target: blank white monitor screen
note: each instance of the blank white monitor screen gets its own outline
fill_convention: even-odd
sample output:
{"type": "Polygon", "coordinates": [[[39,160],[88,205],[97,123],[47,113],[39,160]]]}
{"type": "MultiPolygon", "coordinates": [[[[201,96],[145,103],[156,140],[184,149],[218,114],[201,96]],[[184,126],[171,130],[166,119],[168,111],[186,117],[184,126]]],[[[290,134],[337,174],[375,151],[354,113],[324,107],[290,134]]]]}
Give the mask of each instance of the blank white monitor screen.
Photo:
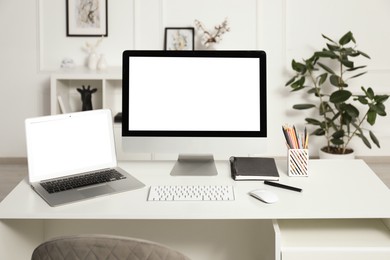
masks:
{"type": "Polygon", "coordinates": [[[129,64],[129,83],[130,87],[129,94],[129,125],[127,129],[137,131],[147,130],[156,131],[260,131],[260,114],[259,63],[256,59],[240,58],[227,58],[167,57],[130,57],[129,64]],[[236,68],[246,68],[241,70],[236,68]]]}
{"type": "Polygon", "coordinates": [[[123,76],[122,103],[123,107],[122,126],[122,144],[125,150],[133,152],[170,153],[214,153],[220,151],[231,154],[264,152],[263,144],[267,136],[266,85],[266,55],[264,51],[141,51],[131,50],[123,52],[123,76]]]}

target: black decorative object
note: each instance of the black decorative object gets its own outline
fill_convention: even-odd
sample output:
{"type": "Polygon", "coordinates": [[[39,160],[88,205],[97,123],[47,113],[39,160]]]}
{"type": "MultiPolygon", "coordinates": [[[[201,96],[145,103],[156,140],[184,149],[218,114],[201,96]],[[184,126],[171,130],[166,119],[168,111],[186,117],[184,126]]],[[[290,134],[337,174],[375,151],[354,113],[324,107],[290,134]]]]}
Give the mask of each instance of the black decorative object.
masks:
{"type": "Polygon", "coordinates": [[[82,106],[82,111],[92,110],[93,109],[92,104],[92,99],[91,101],[92,95],[92,94],[96,92],[97,90],[97,88],[91,89],[89,84],[87,88],[86,89],[84,85],[83,84],[82,89],[77,87],[77,91],[81,94],[82,106]]]}
{"type": "Polygon", "coordinates": [[[114,118],[114,122],[117,123],[121,123],[122,121],[122,112],[120,112],[116,114],[114,118]]]}

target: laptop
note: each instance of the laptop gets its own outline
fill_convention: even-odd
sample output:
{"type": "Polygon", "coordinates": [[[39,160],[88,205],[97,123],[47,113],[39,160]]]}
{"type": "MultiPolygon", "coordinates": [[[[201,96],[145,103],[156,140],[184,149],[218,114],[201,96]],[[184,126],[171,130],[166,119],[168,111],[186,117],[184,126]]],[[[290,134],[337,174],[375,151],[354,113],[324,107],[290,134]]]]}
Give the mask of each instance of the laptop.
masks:
{"type": "Polygon", "coordinates": [[[102,109],[82,112],[31,118],[25,120],[28,167],[28,177],[31,187],[51,206],[57,206],[104,195],[132,190],[146,186],[117,165],[111,110],[102,109]]]}

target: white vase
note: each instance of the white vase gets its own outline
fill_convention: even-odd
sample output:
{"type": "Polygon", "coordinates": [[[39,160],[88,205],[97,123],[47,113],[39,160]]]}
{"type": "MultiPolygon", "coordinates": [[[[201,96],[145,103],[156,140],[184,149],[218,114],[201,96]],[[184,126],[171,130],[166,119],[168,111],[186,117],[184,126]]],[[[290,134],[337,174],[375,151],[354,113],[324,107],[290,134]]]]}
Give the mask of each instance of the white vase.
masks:
{"type": "Polygon", "coordinates": [[[91,52],[88,58],[88,68],[92,70],[96,70],[98,61],[98,57],[96,53],[95,52],[91,52]]]}
{"type": "Polygon", "coordinates": [[[209,43],[206,47],[206,50],[216,50],[216,47],[217,43],[213,42],[209,43]]]}
{"type": "Polygon", "coordinates": [[[334,154],[325,152],[320,149],[319,152],[319,158],[322,159],[337,159],[342,160],[351,159],[355,159],[355,154],[354,152],[346,154],[334,154]]]}
{"type": "Polygon", "coordinates": [[[107,63],[105,57],[105,55],[101,54],[98,62],[97,65],[98,70],[105,70],[107,67],[107,63]]]}

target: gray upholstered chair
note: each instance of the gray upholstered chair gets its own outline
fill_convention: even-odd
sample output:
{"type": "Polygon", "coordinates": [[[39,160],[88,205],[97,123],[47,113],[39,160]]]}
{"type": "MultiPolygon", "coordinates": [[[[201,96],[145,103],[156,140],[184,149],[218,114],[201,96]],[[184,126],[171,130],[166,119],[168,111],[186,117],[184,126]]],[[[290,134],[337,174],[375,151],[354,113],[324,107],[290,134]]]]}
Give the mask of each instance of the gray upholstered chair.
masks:
{"type": "Polygon", "coordinates": [[[55,238],[41,244],[35,249],[32,255],[32,260],[99,260],[103,259],[108,260],[189,260],[189,258],[179,252],[176,251],[159,244],[149,241],[131,238],[105,235],[79,235],[75,236],[70,236],[55,238]]]}

